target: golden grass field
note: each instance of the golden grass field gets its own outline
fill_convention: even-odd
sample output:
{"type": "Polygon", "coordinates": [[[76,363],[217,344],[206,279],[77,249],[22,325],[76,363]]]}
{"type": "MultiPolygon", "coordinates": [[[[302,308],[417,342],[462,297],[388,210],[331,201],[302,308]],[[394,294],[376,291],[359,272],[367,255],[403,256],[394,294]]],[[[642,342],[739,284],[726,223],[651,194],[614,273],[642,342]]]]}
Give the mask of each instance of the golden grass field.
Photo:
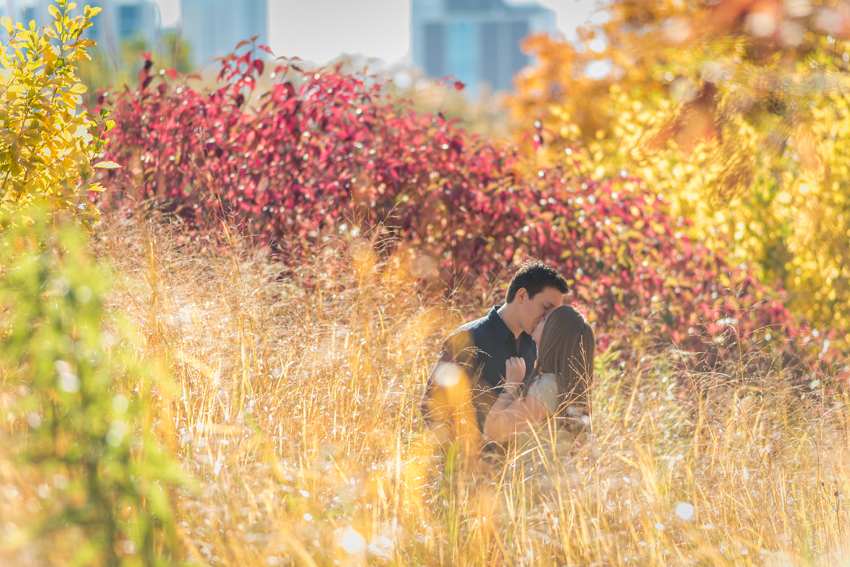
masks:
{"type": "MultiPolygon", "coordinates": [[[[443,338],[463,319],[483,313],[489,294],[476,305],[450,305],[421,298],[402,254],[380,259],[359,243],[318,250],[311,265],[287,270],[238,242],[205,253],[186,251],[169,231],[155,224],[106,222],[95,243],[97,257],[113,266],[117,279],[109,307],[128,316],[144,340],[136,356],[163,360],[174,388],[163,388],[153,399],[158,437],[198,485],[173,497],[187,562],[213,566],[502,565],[817,565],[850,567],[850,411],[847,398],[822,401],[817,384],[805,399],[782,388],[776,375],[742,376],[734,365],[712,376],[678,376],[661,353],[641,357],[634,372],[622,373],[609,356],[599,356],[594,397],[594,440],[560,462],[532,450],[510,456],[504,466],[488,472],[469,471],[460,460],[446,459],[424,429],[419,412],[424,385],[443,338]],[[700,397],[687,388],[694,382],[713,385],[700,397]]],[[[37,489],[4,464],[0,468],[0,531],[6,522],[25,522],[27,503],[38,497],[37,489]]],[[[42,565],[38,549],[14,555],[26,564],[42,565]]]]}

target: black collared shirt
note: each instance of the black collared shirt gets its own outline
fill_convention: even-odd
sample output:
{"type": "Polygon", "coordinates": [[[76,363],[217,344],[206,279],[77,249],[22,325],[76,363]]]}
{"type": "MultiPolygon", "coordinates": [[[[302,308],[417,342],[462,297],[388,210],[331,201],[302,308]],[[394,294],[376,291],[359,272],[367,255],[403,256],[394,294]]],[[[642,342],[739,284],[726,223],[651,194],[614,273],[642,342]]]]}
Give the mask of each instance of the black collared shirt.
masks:
{"type": "MultiPolygon", "coordinates": [[[[478,417],[479,426],[483,427],[484,420],[489,410],[501,392],[501,386],[505,381],[506,361],[512,357],[523,357],[526,363],[526,380],[531,376],[537,355],[536,345],[531,336],[523,331],[517,340],[498,313],[499,306],[494,306],[486,316],[461,326],[452,333],[444,342],[440,355],[440,362],[453,362],[465,370],[470,382],[472,398],[478,417]]],[[[429,393],[435,384],[429,383],[429,393]]]]}

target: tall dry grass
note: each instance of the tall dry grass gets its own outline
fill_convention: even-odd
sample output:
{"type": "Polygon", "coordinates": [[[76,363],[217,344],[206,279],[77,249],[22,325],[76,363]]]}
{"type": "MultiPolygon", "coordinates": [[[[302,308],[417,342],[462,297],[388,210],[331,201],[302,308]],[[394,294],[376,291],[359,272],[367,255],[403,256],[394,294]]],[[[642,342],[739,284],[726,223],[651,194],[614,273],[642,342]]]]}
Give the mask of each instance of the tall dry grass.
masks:
{"type": "Polygon", "coordinates": [[[309,265],[288,269],[236,242],[223,239],[223,251],[189,252],[167,231],[152,225],[110,223],[99,236],[98,253],[117,268],[121,279],[112,307],[129,314],[148,341],[139,356],[164,357],[172,371],[177,389],[158,398],[158,432],[200,486],[198,492],[178,496],[179,522],[189,559],[203,565],[252,566],[309,565],[850,565],[850,447],[850,413],[846,398],[823,401],[815,384],[809,397],[783,388],[776,375],[744,375],[733,365],[711,376],[677,377],[662,354],[643,358],[635,371],[624,375],[605,356],[599,356],[594,400],[594,440],[569,457],[554,459],[530,447],[513,454],[491,472],[469,472],[458,459],[443,457],[424,429],[418,412],[424,384],[443,337],[466,315],[478,314],[480,306],[447,306],[421,298],[401,254],[380,260],[361,242],[327,244],[309,265]],[[714,386],[687,392],[688,381],[714,386]]]}

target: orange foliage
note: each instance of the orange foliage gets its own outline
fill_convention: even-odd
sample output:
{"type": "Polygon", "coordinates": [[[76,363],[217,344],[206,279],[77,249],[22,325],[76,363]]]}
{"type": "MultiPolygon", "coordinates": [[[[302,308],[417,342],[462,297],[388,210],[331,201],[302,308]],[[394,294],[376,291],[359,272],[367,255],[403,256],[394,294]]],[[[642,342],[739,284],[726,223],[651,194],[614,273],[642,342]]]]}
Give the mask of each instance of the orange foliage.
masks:
{"type": "Polygon", "coordinates": [[[605,8],[607,22],[581,28],[577,45],[544,36],[529,37],[524,47],[537,58],[537,65],[517,78],[517,94],[507,100],[513,119],[524,130],[535,129],[535,140],[526,149],[533,154],[532,166],[556,165],[568,157],[568,166],[597,179],[625,174],[642,178],[654,191],[670,199],[673,213],[694,221],[689,235],[759,270],[761,279],[770,286],[779,280],[790,293],[791,305],[814,321],[850,331],[850,209],[846,133],[850,131],[850,7],[844,3],[770,0],[724,0],[711,6],[695,0],[615,0],[605,8]],[[597,73],[604,64],[608,73],[597,73]]]}

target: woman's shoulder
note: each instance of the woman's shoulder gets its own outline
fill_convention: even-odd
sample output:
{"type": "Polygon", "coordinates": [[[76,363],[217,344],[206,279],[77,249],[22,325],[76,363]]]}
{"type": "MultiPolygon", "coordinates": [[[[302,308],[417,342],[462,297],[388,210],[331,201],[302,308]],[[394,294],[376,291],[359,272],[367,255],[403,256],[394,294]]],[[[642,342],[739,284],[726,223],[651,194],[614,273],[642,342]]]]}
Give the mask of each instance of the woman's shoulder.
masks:
{"type": "Polygon", "coordinates": [[[536,385],[539,388],[544,388],[547,390],[554,388],[556,395],[557,395],[558,382],[557,377],[554,373],[540,373],[532,378],[532,387],[536,385]]]}
{"type": "Polygon", "coordinates": [[[558,408],[558,386],[556,374],[546,373],[541,373],[534,377],[528,391],[528,395],[534,397],[546,406],[551,416],[554,415],[558,408]]]}

